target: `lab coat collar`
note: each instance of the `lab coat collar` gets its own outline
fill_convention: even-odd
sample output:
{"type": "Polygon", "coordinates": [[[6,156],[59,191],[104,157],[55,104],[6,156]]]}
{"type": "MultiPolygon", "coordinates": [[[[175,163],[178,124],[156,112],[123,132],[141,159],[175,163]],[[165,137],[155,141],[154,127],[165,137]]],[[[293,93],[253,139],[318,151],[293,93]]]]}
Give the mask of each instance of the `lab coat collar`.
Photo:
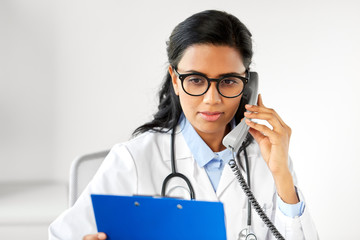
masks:
{"type": "MultiPolygon", "coordinates": [[[[175,145],[174,143],[175,148],[174,153],[175,151],[175,156],[176,160],[181,160],[189,158],[193,157],[192,156],[192,154],[186,143],[184,138],[182,134],[182,131],[184,126],[178,124],[175,129],[175,145]]],[[[164,158],[164,161],[171,161],[171,136],[172,130],[169,131],[169,132],[163,135],[164,137],[163,146],[162,150],[164,158]]]]}

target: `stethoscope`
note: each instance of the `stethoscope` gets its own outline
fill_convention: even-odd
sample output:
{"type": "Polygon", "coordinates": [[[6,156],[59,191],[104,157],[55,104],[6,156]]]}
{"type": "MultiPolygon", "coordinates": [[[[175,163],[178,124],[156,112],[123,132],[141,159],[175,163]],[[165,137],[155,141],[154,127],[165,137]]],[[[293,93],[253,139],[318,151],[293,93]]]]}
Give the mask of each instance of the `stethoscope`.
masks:
{"type": "MultiPolygon", "coordinates": [[[[175,128],[172,129],[171,138],[171,165],[172,171],[164,180],[162,185],[161,196],[165,197],[166,188],[167,184],[172,178],[177,177],[178,177],[184,180],[188,186],[188,187],[190,191],[190,196],[192,200],[195,200],[195,193],[191,183],[189,179],[184,175],[176,171],[174,144],[175,144],[175,128]]],[[[251,231],[251,205],[249,200],[248,202],[248,210],[247,223],[247,227],[240,231],[239,235],[238,236],[238,240],[257,240],[257,238],[255,234],[251,231]]],[[[244,142],[242,147],[244,151],[247,176],[247,180],[249,188],[250,188],[250,174],[247,154],[244,142]]],[[[236,159],[235,155],[234,156],[236,159]]]]}

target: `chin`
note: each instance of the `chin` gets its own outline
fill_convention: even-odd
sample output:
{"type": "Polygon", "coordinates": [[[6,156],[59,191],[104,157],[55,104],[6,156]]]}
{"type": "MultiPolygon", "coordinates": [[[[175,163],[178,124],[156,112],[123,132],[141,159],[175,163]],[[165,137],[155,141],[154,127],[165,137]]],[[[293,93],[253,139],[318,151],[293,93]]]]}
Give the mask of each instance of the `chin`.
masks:
{"type": "Polygon", "coordinates": [[[204,133],[211,134],[218,133],[218,132],[223,130],[225,127],[221,125],[220,125],[217,123],[209,122],[211,123],[206,124],[202,124],[198,129],[199,131],[204,133]]]}

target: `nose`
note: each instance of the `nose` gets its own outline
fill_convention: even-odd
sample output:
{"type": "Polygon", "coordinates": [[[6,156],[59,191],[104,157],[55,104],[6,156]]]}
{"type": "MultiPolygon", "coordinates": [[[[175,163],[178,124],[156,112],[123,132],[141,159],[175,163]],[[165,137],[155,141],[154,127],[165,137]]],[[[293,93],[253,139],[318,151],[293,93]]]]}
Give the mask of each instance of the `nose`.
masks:
{"type": "Polygon", "coordinates": [[[208,90],[203,96],[203,102],[209,104],[216,104],[221,102],[221,96],[218,91],[216,87],[216,82],[211,82],[210,86],[208,90]]]}

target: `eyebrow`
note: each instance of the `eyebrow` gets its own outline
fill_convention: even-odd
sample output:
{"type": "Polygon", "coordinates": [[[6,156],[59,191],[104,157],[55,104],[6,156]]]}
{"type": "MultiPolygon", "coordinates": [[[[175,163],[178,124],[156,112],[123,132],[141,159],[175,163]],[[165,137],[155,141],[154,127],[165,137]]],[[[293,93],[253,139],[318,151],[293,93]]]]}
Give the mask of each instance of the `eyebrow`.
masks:
{"type": "MultiPolygon", "coordinates": [[[[228,72],[230,73],[225,73],[217,75],[220,77],[228,75],[236,75],[241,76],[241,74],[236,72],[228,72]]],[[[207,76],[207,75],[201,72],[193,70],[189,70],[184,72],[190,73],[194,73],[201,74],[207,76]]]]}

